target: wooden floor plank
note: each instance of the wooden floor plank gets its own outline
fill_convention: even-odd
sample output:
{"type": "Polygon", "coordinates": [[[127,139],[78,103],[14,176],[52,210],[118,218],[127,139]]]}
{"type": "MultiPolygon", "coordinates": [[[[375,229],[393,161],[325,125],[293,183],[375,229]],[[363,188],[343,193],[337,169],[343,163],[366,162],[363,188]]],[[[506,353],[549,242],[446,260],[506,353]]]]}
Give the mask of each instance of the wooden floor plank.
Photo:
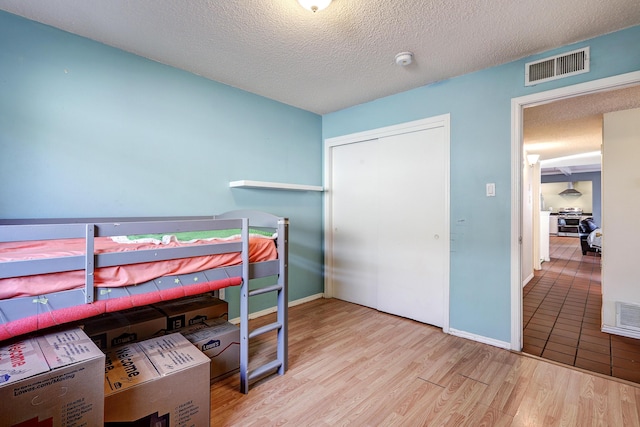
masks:
{"type": "MultiPolygon", "coordinates": [[[[338,426],[342,425],[383,426],[568,426],[607,425],[640,426],[640,389],[632,384],[587,373],[568,367],[445,334],[434,327],[335,299],[320,299],[291,308],[289,315],[289,371],[283,376],[272,376],[253,384],[248,395],[240,394],[238,374],[211,385],[211,426],[338,426]]],[[[272,357],[276,338],[267,334],[252,341],[250,352],[253,365],[272,357]]],[[[251,321],[252,328],[272,322],[271,315],[251,321]]]]}
{"type": "Polygon", "coordinates": [[[470,415],[465,421],[464,425],[478,427],[507,427],[512,425],[514,418],[494,408],[489,407],[481,403],[477,403],[470,415]]]}

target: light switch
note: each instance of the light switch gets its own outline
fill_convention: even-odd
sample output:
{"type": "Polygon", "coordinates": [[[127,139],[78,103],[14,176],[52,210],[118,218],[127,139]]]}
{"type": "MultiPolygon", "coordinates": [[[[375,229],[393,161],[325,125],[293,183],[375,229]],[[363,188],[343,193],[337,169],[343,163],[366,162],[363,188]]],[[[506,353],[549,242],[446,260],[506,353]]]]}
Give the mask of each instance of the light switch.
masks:
{"type": "Polygon", "coordinates": [[[487,183],[486,186],[486,196],[489,197],[494,197],[495,195],[495,183],[487,183]]]}

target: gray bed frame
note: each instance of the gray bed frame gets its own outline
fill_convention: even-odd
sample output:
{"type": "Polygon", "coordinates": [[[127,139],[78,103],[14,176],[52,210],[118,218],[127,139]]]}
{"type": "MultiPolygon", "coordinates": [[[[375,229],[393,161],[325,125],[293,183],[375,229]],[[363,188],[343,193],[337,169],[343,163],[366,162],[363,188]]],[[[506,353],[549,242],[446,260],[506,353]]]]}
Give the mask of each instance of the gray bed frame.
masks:
{"type": "Polygon", "coordinates": [[[257,211],[244,210],[229,212],[211,217],[173,217],[50,219],[0,220],[0,242],[6,242],[74,238],[83,238],[86,242],[86,255],[7,262],[0,262],[0,278],[7,278],[76,270],[85,270],[85,288],[27,297],[0,300],[0,325],[32,316],[48,311],[53,311],[112,298],[128,297],[179,286],[187,286],[195,281],[200,283],[239,276],[242,280],[240,287],[240,392],[248,393],[251,381],[271,373],[285,374],[288,362],[287,311],[288,289],[288,219],[257,211]],[[95,268],[233,252],[241,253],[242,265],[212,269],[186,275],[158,278],[146,283],[118,288],[96,288],[92,279],[95,268]],[[163,233],[168,234],[177,232],[228,229],[241,229],[241,242],[230,242],[186,247],[94,254],[94,237],[163,233]],[[249,263],[249,227],[277,231],[278,260],[249,263]],[[249,300],[252,296],[273,292],[277,294],[277,317],[275,322],[254,330],[249,330],[249,300]],[[275,330],[277,334],[276,359],[249,371],[249,339],[275,330]],[[256,289],[249,289],[249,279],[277,276],[276,284],[256,289]]]}

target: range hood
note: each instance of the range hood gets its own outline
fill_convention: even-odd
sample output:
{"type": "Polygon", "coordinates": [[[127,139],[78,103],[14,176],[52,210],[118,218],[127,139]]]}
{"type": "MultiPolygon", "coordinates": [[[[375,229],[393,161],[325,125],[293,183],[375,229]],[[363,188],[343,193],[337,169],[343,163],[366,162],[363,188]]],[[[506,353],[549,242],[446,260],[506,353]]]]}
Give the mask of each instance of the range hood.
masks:
{"type": "Polygon", "coordinates": [[[559,193],[559,195],[564,196],[581,196],[581,193],[577,190],[573,188],[573,182],[569,182],[568,185],[567,189],[566,189],[559,193]]]}

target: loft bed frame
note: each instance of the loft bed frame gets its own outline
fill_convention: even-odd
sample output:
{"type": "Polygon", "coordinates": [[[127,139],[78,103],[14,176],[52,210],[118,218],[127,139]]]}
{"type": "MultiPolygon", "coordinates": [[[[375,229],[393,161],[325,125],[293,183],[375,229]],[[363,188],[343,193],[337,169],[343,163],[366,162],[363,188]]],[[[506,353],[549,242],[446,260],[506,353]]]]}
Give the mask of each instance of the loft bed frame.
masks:
{"type": "Polygon", "coordinates": [[[271,373],[285,374],[288,362],[287,312],[288,286],[288,219],[262,212],[245,210],[229,212],[211,217],[43,219],[0,220],[0,242],[21,242],[60,239],[85,239],[85,254],[12,261],[0,261],[0,279],[82,270],[84,274],[84,288],[0,300],[0,341],[50,327],[100,314],[177,298],[211,292],[231,286],[240,286],[240,392],[247,394],[251,381],[271,373]],[[94,273],[98,268],[230,253],[240,253],[241,264],[178,275],[160,277],[141,284],[110,288],[94,286],[94,273]],[[190,246],[101,253],[95,253],[95,238],[102,237],[213,230],[240,229],[240,241],[190,246]],[[249,331],[249,297],[270,292],[277,293],[277,317],[274,323],[249,331]],[[276,232],[277,259],[250,263],[249,226],[253,229],[272,230],[276,232]],[[249,340],[270,331],[277,331],[276,359],[249,371],[249,340]],[[249,290],[249,279],[277,276],[276,284],[249,290]]]}

